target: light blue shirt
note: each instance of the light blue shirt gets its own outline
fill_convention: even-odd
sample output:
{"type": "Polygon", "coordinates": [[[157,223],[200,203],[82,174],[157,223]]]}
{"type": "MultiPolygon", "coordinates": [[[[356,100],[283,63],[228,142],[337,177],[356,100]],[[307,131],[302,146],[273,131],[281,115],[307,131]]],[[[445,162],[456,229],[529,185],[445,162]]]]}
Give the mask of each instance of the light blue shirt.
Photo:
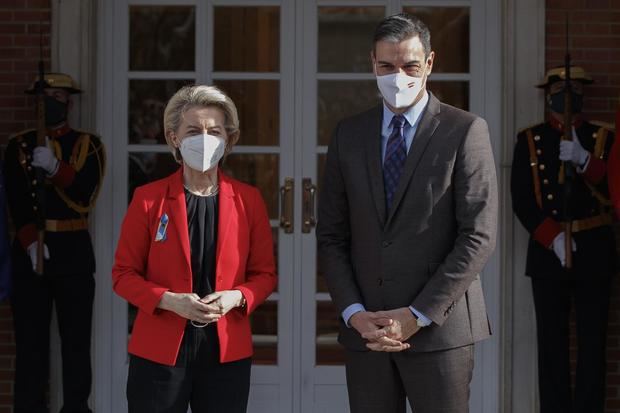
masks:
{"type": "MultiPolygon", "coordinates": [[[[342,317],[348,327],[350,327],[349,320],[354,314],[358,312],[362,312],[366,311],[364,306],[359,303],[354,303],[347,307],[342,313],[342,317]]],[[[419,322],[418,324],[423,327],[430,325],[433,321],[431,320],[412,306],[409,306],[410,311],[417,317],[419,322]]]]}
{"type": "MultiPolygon", "coordinates": [[[[422,99],[402,114],[405,117],[406,121],[403,127],[403,132],[408,153],[416,133],[420,120],[429,100],[429,93],[425,90],[422,99]]],[[[384,102],[383,105],[383,117],[381,135],[381,154],[382,162],[384,161],[386,146],[393,129],[391,125],[392,118],[397,115],[393,113],[384,102]]],[[[342,313],[342,317],[346,325],[350,327],[349,322],[352,315],[358,312],[366,311],[364,306],[360,303],[354,303],[347,307],[342,313]]],[[[432,321],[410,305],[410,310],[419,320],[419,325],[426,326],[430,325],[432,321]]]]}

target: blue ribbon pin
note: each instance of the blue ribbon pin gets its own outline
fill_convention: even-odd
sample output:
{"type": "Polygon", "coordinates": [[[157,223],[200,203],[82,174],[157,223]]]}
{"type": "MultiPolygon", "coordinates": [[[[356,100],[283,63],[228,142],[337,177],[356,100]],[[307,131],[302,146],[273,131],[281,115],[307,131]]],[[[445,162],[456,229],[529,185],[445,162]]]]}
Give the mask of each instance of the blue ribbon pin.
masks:
{"type": "Polygon", "coordinates": [[[165,241],[166,239],[166,234],[167,226],[169,222],[169,219],[166,213],[165,213],[161,216],[159,225],[156,234],[155,240],[156,242],[165,241]]]}

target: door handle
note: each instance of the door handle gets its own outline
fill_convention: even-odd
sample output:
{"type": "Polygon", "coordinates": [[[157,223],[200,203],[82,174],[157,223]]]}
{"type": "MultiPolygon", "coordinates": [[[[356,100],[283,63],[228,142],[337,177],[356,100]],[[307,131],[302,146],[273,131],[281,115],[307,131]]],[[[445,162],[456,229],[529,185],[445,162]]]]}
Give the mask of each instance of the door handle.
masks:
{"type": "Polygon", "coordinates": [[[287,177],[284,181],[284,185],[280,187],[280,227],[284,229],[284,233],[288,234],[293,233],[294,229],[293,215],[294,213],[294,178],[287,177]]]}
{"type": "Polygon", "coordinates": [[[303,197],[302,204],[303,202],[302,223],[302,233],[310,233],[312,228],[316,226],[315,209],[316,191],[317,189],[310,178],[303,178],[302,182],[303,190],[303,197]]]}

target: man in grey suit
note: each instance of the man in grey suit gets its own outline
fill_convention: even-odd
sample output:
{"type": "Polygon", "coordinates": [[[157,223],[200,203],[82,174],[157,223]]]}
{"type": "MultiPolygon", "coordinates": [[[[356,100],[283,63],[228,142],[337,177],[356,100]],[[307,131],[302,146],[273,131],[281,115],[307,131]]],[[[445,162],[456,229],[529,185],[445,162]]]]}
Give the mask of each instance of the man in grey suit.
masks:
{"type": "Polygon", "coordinates": [[[424,88],[434,60],[428,28],[418,19],[405,13],[385,18],[376,29],[371,57],[383,103],[376,108],[339,122],[329,147],[319,208],[318,240],[319,255],[333,301],[342,315],[339,342],[346,347],[346,373],[351,412],[386,413],[404,412],[407,397],[415,413],[439,412],[448,413],[467,412],[473,365],[473,343],[491,336],[479,276],[495,244],[497,213],[497,193],[495,169],[486,122],[477,116],[442,103],[424,88]]]}

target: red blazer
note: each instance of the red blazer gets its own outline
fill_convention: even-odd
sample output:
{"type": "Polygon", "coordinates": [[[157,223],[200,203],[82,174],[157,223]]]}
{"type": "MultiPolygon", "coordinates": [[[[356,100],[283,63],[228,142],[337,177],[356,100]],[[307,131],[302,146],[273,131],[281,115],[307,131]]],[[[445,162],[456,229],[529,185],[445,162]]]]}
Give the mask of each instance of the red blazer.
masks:
{"type": "MultiPolygon", "coordinates": [[[[172,312],[158,309],[157,305],[165,291],[192,293],[192,279],[186,205],[181,169],[168,177],[137,188],[123,222],[112,271],[114,292],[139,308],[128,349],[131,354],[167,365],[175,365],[187,320],[172,312]],[[162,214],[167,214],[169,220],[164,241],[155,241],[162,214]]],[[[272,234],[264,202],[257,189],[228,177],[219,170],[218,230],[216,254],[215,291],[239,289],[247,301],[246,309],[233,309],[217,322],[221,363],[249,357],[253,354],[249,314],[268,297],[277,284],[273,251],[272,234]]]]}

